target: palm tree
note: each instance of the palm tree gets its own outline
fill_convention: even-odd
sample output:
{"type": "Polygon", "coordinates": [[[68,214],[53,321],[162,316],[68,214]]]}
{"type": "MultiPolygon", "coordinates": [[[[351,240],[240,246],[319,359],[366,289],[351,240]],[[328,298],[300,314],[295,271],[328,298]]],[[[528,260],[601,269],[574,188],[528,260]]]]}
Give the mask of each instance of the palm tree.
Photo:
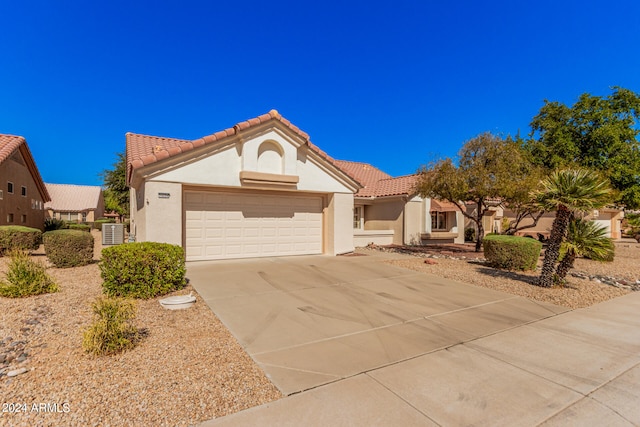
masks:
{"type": "Polygon", "coordinates": [[[613,259],[615,247],[611,238],[606,237],[607,232],[606,227],[600,226],[593,221],[588,221],[581,219],[574,219],[569,225],[567,239],[562,245],[561,250],[564,254],[556,270],[556,275],[559,280],[564,280],[570,269],[573,268],[575,259],[579,256],[584,256],[591,259],[599,261],[609,261],[613,259]]]}
{"type": "Polygon", "coordinates": [[[538,285],[544,287],[552,287],[554,282],[553,274],[555,265],[559,257],[560,247],[566,235],[569,224],[574,214],[600,208],[610,201],[611,191],[608,182],[595,172],[587,169],[578,168],[555,171],[541,183],[541,188],[533,194],[543,209],[550,211],[555,210],[556,214],[545,253],[541,274],[538,280],[538,285]]]}

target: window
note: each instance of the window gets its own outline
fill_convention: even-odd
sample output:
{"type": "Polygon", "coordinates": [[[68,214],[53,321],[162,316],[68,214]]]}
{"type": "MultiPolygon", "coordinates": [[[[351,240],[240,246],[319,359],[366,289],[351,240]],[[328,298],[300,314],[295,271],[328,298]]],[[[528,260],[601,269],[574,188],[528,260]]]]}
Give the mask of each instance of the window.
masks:
{"type": "Polygon", "coordinates": [[[355,208],[354,206],[353,227],[355,229],[363,229],[364,227],[364,218],[363,213],[364,207],[362,206],[356,206],[355,208]]]}
{"type": "Polygon", "coordinates": [[[7,190],[9,194],[13,194],[13,183],[11,182],[6,183],[8,184],[7,186],[7,190]]]}
{"type": "Polygon", "coordinates": [[[87,214],[86,212],[82,212],[82,221],[83,223],[86,222],[87,218],[87,214]]]}
{"type": "Polygon", "coordinates": [[[3,190],[0,190],[0,200],[3,200],[3,190]]]}
{"type": "Polygon", "coordinates": [[[26,197],[27,195],[27,188],[25,186],[21,186],[21,196],[26,197]]]}
{"type": "Polygon", "coordinates": [[[21,223],[23,223],[23,224],[27,222],[27,215],[23,214],[22,216],[21,214],[21,223]]]}
{"type": "Polygon", "coordinates": [[[13,223],[14,219],[14,215],[13,213],[9,213],[8,215],[7,213],[7,223],[13,223]]]}
{"type": "Polygon", "coordinates": [[[447,230],[446,221],[446,213],[444,212],[431,212],[431,227],[432,231],[440,230],[439,231],[447,230]]]}

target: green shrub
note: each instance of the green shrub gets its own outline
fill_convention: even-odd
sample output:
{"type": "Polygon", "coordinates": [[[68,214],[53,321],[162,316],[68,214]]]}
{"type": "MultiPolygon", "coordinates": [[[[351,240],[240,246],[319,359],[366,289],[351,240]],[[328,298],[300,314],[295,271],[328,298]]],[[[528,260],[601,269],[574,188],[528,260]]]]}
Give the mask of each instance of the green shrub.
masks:
{"type": "Polygon", "coordinates": [[[44,232],[51,231],[62,229],[66,227],[66,223],[64,220],[55,218],[46,218],[44,222],[44,232]]]}
{"type": "Polygon", "coordinates": [[[476,232],[474,228],[470,227],[466,228],[465,229],[464,234],[464,238],[465,242],[471,242],[475,241],[475,236],[476,232]]]}
{"type": "Polygon", "coordinates": [[[540,254],[542,248],[542,244],[534,239],[507,235],[499,235],[489,234],[483,240],[483,245],[484,255],[490,265],[494,267],[511,270],[535,270],[540,254]]]}
{"type": "Polygon", "coordinates": [[[2,296],[15,298],[57,292],[59,289],[51,277],[46,273],[46,269],[44,265],[31,259],[28,252],[20,250],[13,250],[9,253],[11,258],[6,275],[6,279],[8,283],[0,282],[0,295],[2,296]]]}
{"type": "Polygon", "coordinates": [[[91,226],[87,224],[83,223],[69,223],[67,227],[68,229],[84,231],[89,232],[91,231],[91,226]]]}
{"type": "Polygon", "coordinates": [[[85,351],[91,354],[99,356],[114,354],[134,347],[139,335],[137,329],[132,323],[136,315],[136,306],[134,301],[112,298],[99,298],[91,305],[94,313],[94,322],[84,331],[82,346],[85,351]]]}
{"type": "Polygon", "coordinates": [[[99,218],[93,222],[93,228],[98,230],[102,230],[102,224],[109,223],[114,223],[116,222],[115,219],[107,218],[99,218]]]}
{"type": "Polygon", "coordinates": [[[4,253],[13,249],[24,250],[37,250],[42,242],[42,232],[38,229],[21,226],[0,226],[0,255],[3,255],[4,253]]]}
{"type": "Polygon", "coordinates": [[[103,292],[110,296],[132,297],[139,298],[150,298],[168,293],[182,288],[186,285],[185,276],[185,263],[184,250],[180,246],[163,243],[149,242],[141,242],[137,243],[129,243],[102,249],[102,260],[100,264],[101,276],[104,281],[103,286],[103,292]]]}
{"type": "Polygon", "coordinates": [[[44,233],[43,237],[45,252],[47,257],[55,266],[60,268],[81,266],[91,263],[93,259],[94,238],[91,234],[83,231],[75,230],[56,230],[44,233]]]}

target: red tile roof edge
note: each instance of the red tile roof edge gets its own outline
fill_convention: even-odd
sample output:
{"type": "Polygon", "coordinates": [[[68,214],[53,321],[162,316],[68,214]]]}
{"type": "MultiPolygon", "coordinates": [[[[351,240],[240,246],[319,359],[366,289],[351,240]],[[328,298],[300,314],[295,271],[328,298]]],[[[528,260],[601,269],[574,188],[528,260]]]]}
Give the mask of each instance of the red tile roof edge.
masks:
{"type": "Polygon", "coordinates": [[[356,183],[360,185],[359,181],[351,174],[345,171],[337,165],[335,160],[310,141],[309,135],[294,125],[273,108],[267,113],[251,119],[235,124],[234,126],[194,140],[186,140],[145,135],[128,132],[126,136],[127,178],[129,184],[134,170],[204,145],[217,142],[250,128],[272,120],[277,120],[303,139],[310,149],[356,183]],[[158,141],[157,150],[147,154],[137,153],[130,146],[134,139],[143,139],[147,138],[158,141]],[[174,146],[167,148],[161,143],[167,141],[172,141],[174,146]]]}
{"type": "Polygon", "coordinates": [[[34,160],[25,138],[21,136],[6,134],[0,134],[0,143],[2,143],[0,147],[0,164],[4,162],[16,149],[20,150],[22,155],[25,160],[27,167],[31,174],[44,202],[49,202],[51,198],[48,192],[34,160]]]}

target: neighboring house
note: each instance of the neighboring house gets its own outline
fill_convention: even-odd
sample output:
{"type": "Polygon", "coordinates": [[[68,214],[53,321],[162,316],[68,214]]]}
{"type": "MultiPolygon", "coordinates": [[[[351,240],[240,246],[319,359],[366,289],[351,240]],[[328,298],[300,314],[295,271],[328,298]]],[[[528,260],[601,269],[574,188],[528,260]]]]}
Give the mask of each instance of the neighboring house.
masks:
{"type": "Polygon", "coordinates": [[[92,222],[99,218],[103,217],[104,211],[104,201],[101,187],[97,186],[89,186],[65,184],[54,184],[46,183],[46,187],[51,197],[51,201],[45,204],[48,218],[55,218],[64,220],[68,222],[76,222],[81,223],[88,222],[92,222]]]}
{"type": "MultiPolygon", "coordinates": [[[[594,221],[607,230],[607,237],[615,239],[621,238],[621,223],[624,217],[624,211],[620,209],[610,208],[604,208],[597,210],[593,210],[583,218],[594,221]]],[[[495,206],[490,208],[485,214],[483,218],[483,226],[485,234],[502,232],[503,228],[503,220],[514,221],[516,216],[514,212],[499,206],[495,206]]],[[[518,231],[515,235],[537,238],[541,236],[548,238],[550,234],[555,215],[555,211],[545,213],[538,221],[536,226],[518,231]]],[[[531,219],[525,218],[519,225],[524,226],[534,223],[531,219]]],[[[467,227],[475,228],[475,223],[467,219],[467,227]]],[[[469,211],[475,210],[475,204],[468,204],[469,211]]]]}
{"type": "Polygon", "coordinates": [[[353,251],[354,247],[370,243],[421,243],[442,237],[453,241],[458,236],[463,239],[462,229],[458,234],[456,226],[463,221],[448,206],[438,205],[439,230],[432,230],[430,213],[434,204],[413,195],[414,176],[394,178],[368,165],[334,160],[311,142],[308,135],[273,110],[268,113],[208,136],[192,141],[127,133],[126,137],[127,183],[131,187],[130,202],[131,232],[137,241],[157,241],[181,245],[185,248],[187,260],[201,260],[307,254],[339,254],[353,251]],[[370,168],[371,175],[360,173],[359,168],[370,168]]]}
{"type": "Polygon", "coordinates": [[[353,221],[355,246],[365,246],[370,243],[383,245],[392,244],[406,244],[415,245],[435,243],[464,243],[464,234],[461,226],[464,222],[463,214],[452,203],[423,198],[416,194],[415,187],[418,178],[417,174],[398,177],[392,177],[384,172],[366,163],[346,161],[337,161],[336,165],[360,182],[363,186],[355,195],[353,221]]]}
{"type": "Polygon", "coordinates": [[[277,111],[273,111],[196,140],[181,140],[128,133],[126,137],[127,183],[130,187],[130,208],[131,232],[137,241],[157,241],[181,245],[185,248],[187,260],[200,260],[306,254],[340,254],[354,250],[352,219],[355,193],[360,187],[357,181],[338,167],[333,159],[309,141],[309,136],[280,115],[277,111]]]}
{"type": "Polygon", "coordinates": [[[0,134],[0,225],[21,225],[40,229],[44,229],[44,204],[49,201],[50,197],[32,156],[25,139],[19,136],[0,134]]]}

